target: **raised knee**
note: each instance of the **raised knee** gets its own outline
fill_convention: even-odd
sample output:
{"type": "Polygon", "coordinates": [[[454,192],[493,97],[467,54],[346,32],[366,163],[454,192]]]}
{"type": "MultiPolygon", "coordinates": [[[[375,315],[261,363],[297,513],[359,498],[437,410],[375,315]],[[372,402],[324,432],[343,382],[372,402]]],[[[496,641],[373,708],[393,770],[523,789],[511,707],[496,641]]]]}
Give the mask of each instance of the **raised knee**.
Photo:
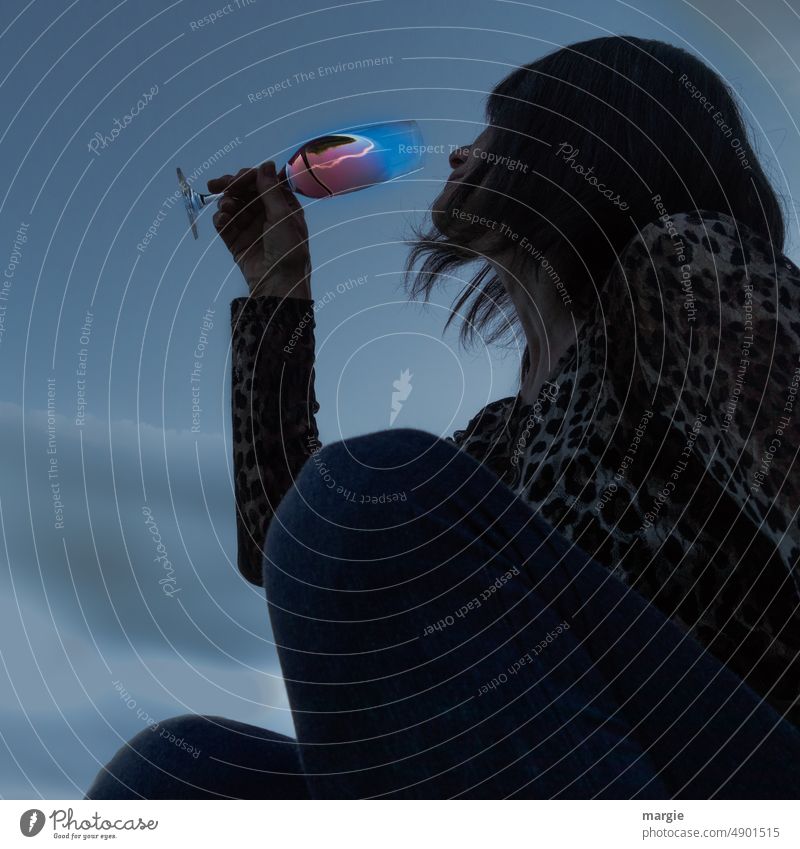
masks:
{"type": "Polygon", "coordinates": [[[264,582],[268,597],[277,600],[287,591],[293,591],[297,577],[316,586],[332,588],[351,581],[352,564],[372,564],[372,569],[356,568],[364,580],[366,571],[379,572],[387,581],[398,555],[408,543],[409,529],[424,511],[417,504],[417,488],[429,482],[436,467],[443,464],[438,452],[454,452],[454,448],[433,434],[420,429],[399,428],[379,431],[328,444],[308,459],[295,483],[278,507],[267,534],[264,582]]]}
{"type": "Polygon", "coordinates": [[[404,492],[403,483],[415,480],[414,470],[422,467],[430,469],[434,464],[434,455],[442,451],[453,451],[452,447],[435,435],[423,430],[411,428],[400,428],[383,430],[327,444],[306,461],[296,482],[297,488],[331,492],[339,496],[353,494],[356,498],[386,495],[404,492]]]}
{"type": "Polygon", "coordinates": [[[110,762],[101,770],[87,794],[87,799],[164,798],[182,798],[187,790],[181,785],[191,781],[204,745],[202,741],[207,730],[208,717],[186,714],[150,724],[139,732],[118,750],[110,762]]]}
{"type": "Polygon", "coordinates": [[[439,443],[446,444],[434,434],[424,430],[415,428],[389,428],[345,440],[332,445],[345,447],[352,454],[362,461],[385,466],[392,464],[407,464],[415,461],[424,455],[437,449],[439,443]]]}
{"type": "Polygon", "coordinates": [[[200,747],[198,742],[208,728],[208,717],[192,714],[184,714],[150,724],[130,740],[129,747],[137,752],[151,754],[159,751],[170,752],[169,745],[176,746],[184,751],[191,750],[190,753],[199,751],[200,747]]]}

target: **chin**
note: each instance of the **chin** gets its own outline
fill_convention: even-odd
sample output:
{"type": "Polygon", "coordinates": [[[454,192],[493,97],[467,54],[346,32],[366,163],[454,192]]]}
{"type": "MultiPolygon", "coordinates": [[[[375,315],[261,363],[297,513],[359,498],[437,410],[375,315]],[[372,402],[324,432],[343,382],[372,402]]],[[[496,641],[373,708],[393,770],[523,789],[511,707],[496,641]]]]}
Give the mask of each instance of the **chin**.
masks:
{"type": "Polygon", "coordinates": [[[449,205],[449,198],[452,193],[452,190],[448,184],[440,193],[433,202],[431,208],[431,219],[434,226],[438,231],[444,235],[443,227],[446,228],[446,224],[451,215],[451,211],[449,205]]]}

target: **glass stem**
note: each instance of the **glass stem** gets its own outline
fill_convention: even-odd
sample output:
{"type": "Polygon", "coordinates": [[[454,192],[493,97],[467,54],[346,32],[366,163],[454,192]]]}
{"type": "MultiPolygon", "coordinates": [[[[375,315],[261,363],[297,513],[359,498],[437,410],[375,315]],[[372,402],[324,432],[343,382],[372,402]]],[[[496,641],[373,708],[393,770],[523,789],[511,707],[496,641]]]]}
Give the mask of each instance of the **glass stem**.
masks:
{"type": "Polygon", "coordinates": [[[210,193],[206,194],[198,193],[201,205],[205,206],[215,202],[222,197],[223,197],[224,193],[210,193]]]}

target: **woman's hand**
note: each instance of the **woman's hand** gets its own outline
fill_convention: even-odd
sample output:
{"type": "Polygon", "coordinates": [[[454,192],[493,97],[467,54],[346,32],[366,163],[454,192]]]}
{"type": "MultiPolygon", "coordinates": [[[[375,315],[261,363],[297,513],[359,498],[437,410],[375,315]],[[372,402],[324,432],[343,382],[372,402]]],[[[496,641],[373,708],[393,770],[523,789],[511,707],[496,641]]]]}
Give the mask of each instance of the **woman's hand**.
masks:
{"type": "Polygon", "coordinates": [[[308,231],[301,205],[287,185],[284,171],[277,175],[274,162],[269,161],[256,168],[241,169],[235,176],[227,175],[207,181],[210,192],[225,192],[218,202],[218,210],[213,217],[214,225],[243,274],[252,296],[274,295],[311,299],[311,264],[308,246],[308,231]]]}

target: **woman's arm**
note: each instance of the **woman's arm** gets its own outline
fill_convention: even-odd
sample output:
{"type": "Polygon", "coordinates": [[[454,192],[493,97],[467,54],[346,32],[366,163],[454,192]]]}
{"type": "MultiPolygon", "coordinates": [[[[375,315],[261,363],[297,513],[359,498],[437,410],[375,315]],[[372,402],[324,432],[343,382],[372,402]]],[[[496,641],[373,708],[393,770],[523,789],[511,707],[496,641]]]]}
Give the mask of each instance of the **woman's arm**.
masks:
{"type": "Polygon", "coordinates": [[[224,193],[213,221],[244,277],[251,295],[232,301],[232,397],[234,484],[237,513],[238,568],[251,583],[262,584],[263,549],[267,528],[276,508],[305,460],[319,446],[314,416],[318,409],[314,393],[314,313],[310,287],[311,264],[308,248],[308,232],[300,204],[285,183],[285,174],[277,174],[272,162],[209,181],[209,191],[224,193]]]}
{"type": "Polygon", "coordinates": [[[319,408],[314,391],[314,303],[311,299],[266,296],[254,298],[236,298],[231,304],[232,350],[232,428],[235,496],[237,513],[238,568],[251,583],[261,584],[264,541],[268,526],[278,504],[290,487],[306,459],[320,447],[315,415],[319,408]]]}

